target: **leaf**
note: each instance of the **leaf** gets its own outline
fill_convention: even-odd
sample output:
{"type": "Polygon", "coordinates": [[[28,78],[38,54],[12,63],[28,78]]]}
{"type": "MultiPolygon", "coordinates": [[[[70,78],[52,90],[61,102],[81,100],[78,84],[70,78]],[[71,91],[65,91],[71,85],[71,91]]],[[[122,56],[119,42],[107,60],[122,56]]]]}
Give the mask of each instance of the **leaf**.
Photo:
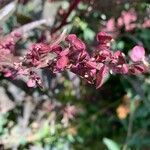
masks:
{"type": "Polygon", "coordinates": [[[22,25],[32,22],[32,18],[26,15],[19,13],[16,14],[17,20],[17,22],[22,25]]]}
{"type": "Polygon", "coordinates": [[[69,62],[68,57],[64,56],[63,56],[59,59],[58,60],[56,66],[57,64],[57,68],[62,69],[64,69],[68,63],[69,62]]]}
{"type": "Polygon", "coordinates": [[[109,72],[108,67],[105,65],[103,65],[97,74],[96,83],[96,87],[97,89],[101,87],[104,82],[104,81],[107,76],[109,72]]]}
{"type": "Polygon", "coordinates": [[[88,28],[83,31],[84,39],[87,40],[93,40],[95,36],[95,32],[89,28],[88,28]]]}
{"type": "Polygon", "coordinates": [[[50,129],[49,122],[47,121],[45,121],[43,125],[39,130],[37,133],[37,136],[39,140],[45,137],[50,134],[50,129]]]}
{"type": "Polygon", "coordinates": [[[35,87],[36,83],[36,81],[35,80],[29,79],[27,83],[28,87],[35,87]]]}
{"type": "Polygon", "coordinates": [[[9,114],[4,114],[0,113],[0,135],[2,135],[5,130],[4,129],[5,127],[4,126],[7,122],[7,115],[9,114]]]}
{"type": "Polygon", "coordinates": [[[112,140],[107,138],[103,138],[103,143],[107,146],[108,150],[120,150],[120,148],[118,144],[112,140]]]}
{"type": "Polygon", "coordinates": [[[85,44],[80,40],[82,39],[76,38],[78,37],[74,34],[71,34],[66,37],[66,41],[68,41],[71,45],[72,46],[79,51],[80,50],[85,50],[86,48],[85,44]]]}
{"type": "Polygon", "coordinates": [[[131,50],[130,55],[130,57],[133,62],[143,61],[142,60],[144,59],[145,55],[145,49],[141,46],[136,46],[131,50]]]}

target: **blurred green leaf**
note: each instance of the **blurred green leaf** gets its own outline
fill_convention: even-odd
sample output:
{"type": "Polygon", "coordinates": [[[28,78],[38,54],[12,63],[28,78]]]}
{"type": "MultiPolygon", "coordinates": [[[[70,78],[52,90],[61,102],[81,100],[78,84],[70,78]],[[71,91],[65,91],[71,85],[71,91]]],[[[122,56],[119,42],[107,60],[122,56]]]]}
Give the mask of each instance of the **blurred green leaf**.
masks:
{"type": "Polygon", "coordinates": [[[84,39],[87,41],[87,40],[91,40],[90,41],[94,39],[95,35],[95,32],[89,28],[86,28],[83,32],[84,39]]]}
{"type": "Polygon", "coordinates": [[[2,24],[12,15],[15,10],[16,6],[16,2],[12,2],[8,4],[6,6],[0,10],[0,24],[2,24]]]}
{"type": "Polygon", "coordinates": [[[7,122],[6,115],[0,114],[0,134],[2,134],[4,130],[4,127],[3,127],[6,123],[7,122]]]}
{"type": "Polygon", "coordinates": [[[120,148],[118,144],[112,140],[107,138],[103,138],[103,143],[107,146],[108,150],[120,150],[120,148]]]}

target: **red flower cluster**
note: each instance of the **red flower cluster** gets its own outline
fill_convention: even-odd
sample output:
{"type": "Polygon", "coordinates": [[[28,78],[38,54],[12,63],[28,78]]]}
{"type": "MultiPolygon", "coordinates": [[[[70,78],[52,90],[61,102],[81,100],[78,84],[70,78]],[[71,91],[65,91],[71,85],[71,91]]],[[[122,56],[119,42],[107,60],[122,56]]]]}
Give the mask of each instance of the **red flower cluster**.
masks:
{"type": "Polygon", "coordinates": [[[17,57],[14,56],[15,51],[15,47],[16,41],[20,38],[20,34],[18,33],[12,33],[9,35],[4,37],[0,37],[1,41],[0,42],[0,72],[3,72],[6,77],[9,77],[14,75],[14,68],[13,70],[14,66],[13,63],[16,62],[18,62],[19,61],[17,57]]]}
{"type": "MultiPolygon", "coordinates": [[[[90,84],[96,83],[96,88],[100,88],[104,81],[104,80],[110,72],[113,73],[128,74],[132,74],[143,73],[149,70],[143,62],[145,55],[145,51],[143,47],[139,46],[135,46],[131,52],[130,57],[133,62],[128,64],[124,54],[120,51],[112,52],[109,47],[112,37],[103,32],[99,32],[97,36],[98,46],[93,50],[92,55],[88,53],[86,46],[75,34],[71,34],[66,37],[62,44],[59,42],[55,42],[51,44],[47,44],[41,43],[33,44],[29,49],[25,57],[18,62],[14,62],[14,66],[10,68],[13,73],[11,74],[20,75],[26,75],[29,79],[27,83],[29,87],[34,87],[36,84],[41,85],[42,82],[36,72],[38,68],[39,69],[47,68],[55,73],[63,71],[66,69],[68,69],[79,76],[84,79],[90,84]]],[[[7,67],[7,64],[3,66],[7,67]]]]}

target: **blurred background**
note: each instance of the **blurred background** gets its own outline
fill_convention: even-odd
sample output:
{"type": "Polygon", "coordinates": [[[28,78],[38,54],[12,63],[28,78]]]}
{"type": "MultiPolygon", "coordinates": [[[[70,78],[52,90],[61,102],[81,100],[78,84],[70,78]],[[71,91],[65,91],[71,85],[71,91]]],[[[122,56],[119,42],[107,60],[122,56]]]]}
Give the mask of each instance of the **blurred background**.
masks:
{"type": "MultiPolygon", "coordinates": [[[[44,89],[36,88],[28,88],[24,79],[20,79],[14,80],[6,78],[0,73],[0,150],[107,150],[150,150],[150,73],[136,76],[110,75],[100,89],[96,90],[94,86],[88,84],[72,73],[67,71],[62,74],[53,74],[46,69],[39,72],[44,82],[44,89]]],[[[74,33],[80,38],[85,41],[90,52],[96,44],[96,40],[95,35],[100,31],[104,31],[112,35],[114,40],[111,45],[113,50],[122,50],[126,55],[130,51],[132,47],[139,44],[145,47],[147,59],[150,57],[150,4],[149,0],[57,0],[0,0],[0,37],[1,39],[14,30],[22,31],[23,38],[17,42],[15,55],[20,56],[26,53],[25,49],[32,43],[39,42],[50,42],[54,37],[59,35],[66,28],[68,33],[74,33]]]]}

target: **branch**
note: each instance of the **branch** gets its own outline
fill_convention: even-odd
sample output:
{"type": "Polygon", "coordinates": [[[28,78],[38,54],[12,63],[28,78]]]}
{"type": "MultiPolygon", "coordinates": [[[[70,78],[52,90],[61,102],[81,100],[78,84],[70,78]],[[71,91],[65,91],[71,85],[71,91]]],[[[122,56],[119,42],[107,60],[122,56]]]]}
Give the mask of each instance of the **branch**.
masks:
{"type": "Polygon", "coordinates": [[[67,19],[71,13],[78,5],[82,0],[75,0],[73,1],[72,1],[69,8],[67,13],[65,14],[63,19],[59,26],[58,27],[53,29],[52,31],[52,35],[53,34],[63,27],[63,26],[67,24],[67,19]]]}

